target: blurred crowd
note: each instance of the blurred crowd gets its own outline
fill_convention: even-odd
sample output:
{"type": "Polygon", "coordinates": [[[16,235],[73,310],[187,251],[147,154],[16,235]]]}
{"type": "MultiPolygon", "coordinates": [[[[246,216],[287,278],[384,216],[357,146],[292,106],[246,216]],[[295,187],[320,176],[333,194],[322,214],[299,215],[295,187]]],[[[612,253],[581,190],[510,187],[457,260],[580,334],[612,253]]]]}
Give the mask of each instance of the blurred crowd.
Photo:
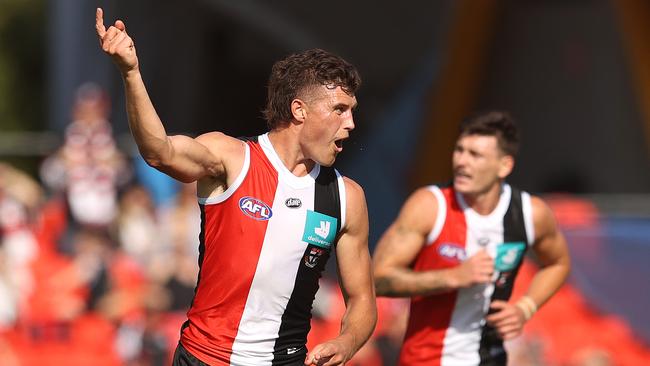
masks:
{"type": "Polygon", "coordinates": [[[198,270],[197,261],[199,226],[199,211],[192,185],[177,185],[165,202],[157,201],[141,183],[132,162],[117,147],[107,118],[110,106],[105,92],[90,83],[79,88],[73,110],[73,120],[66,129],[62,146],[41,164],[40,183],[5,163],[0,166],[0,360],[13,360],[14,364],[61,364],[154,365],[165,364],[178,339],[177,335],[192,297],[198,270]]]}
{"type": "MultiPolygon", "coordinates": [[[[200,214],[194,186],[177,183],[155,174],[138,159],[132,159],[117,147],[108,118],[110,103],[104,91],[95,85],[85,84],[79,88],[74,105],[72,121],[66,129],[62,146],[42,162],[39,181],[9,165],[0,162],[0,358],[2,365],[168,365],[193,295],[198,273],[198,240],[200,228],[200,214]]],[[[375,334],[348,365],[359,366],[395,366],[404,331],[409,300],[378,298],[379,318],[375,334]]],[[[345,307],[334,274],[327,271],[321,282],[321,289],[316,297],[308,346],[337,335],[345,307]]],[[[548,347],[542,309],[538,326],[532,325],[530,332],[507,345],[511,350],[511,365],[549,366],[548,347]]],[[[604,366],[613,364],[611,355],[603,349],[576,349],[570,360],[556,360],[556,364],[575,366],[604,366]]],[[[552,321],[551,309],[545,314],[552,321]]]]}

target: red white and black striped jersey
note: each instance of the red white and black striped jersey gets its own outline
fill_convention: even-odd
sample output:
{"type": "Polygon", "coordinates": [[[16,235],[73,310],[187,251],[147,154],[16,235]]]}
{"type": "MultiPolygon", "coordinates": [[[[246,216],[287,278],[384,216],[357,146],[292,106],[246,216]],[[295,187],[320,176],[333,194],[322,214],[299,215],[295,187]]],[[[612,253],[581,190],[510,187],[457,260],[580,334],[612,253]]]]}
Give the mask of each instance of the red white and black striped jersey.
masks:
{"type": "Polygon", "coordinates": [[[310,325],[312,305],[325,264],[335,246],[338,233],[345,222],[345,191],[343,179],[336,170],[316,164],[308,175],[301,177],[295,176],[285,167],[265,134],[247,141],[243,168],[233,184],[221,195],[205,199],[199,198],[202,225],[200,237],[199,276],[194,298],[181,334],[181,343],[191,353],[203,362],[213,365],[285,365],[303,361],[307,352],[305,344],[310,325]]]}
{"type": "Polygon", "coordinates": [[[429,189],[438,201],[438,215],[425,245],[414,262],[414,271],[439,270],[456,266],[484,247],[495,262],[495,271],[492,283],[474,286],[450,292],[426,296],[412,297],[407,331],[401,352],[399,364],[405,366],[447,366],[506,365],[506,354],[501,340],[493,329],[484,322],[492,300],[508,300],[512,292],[514,281],[526,250],[534,241],[534,232],[530,195],[504,183],[497,207],[488,215],[480,215],[468,206],[462,196],[449,187],[430,186],[429,189]]]}

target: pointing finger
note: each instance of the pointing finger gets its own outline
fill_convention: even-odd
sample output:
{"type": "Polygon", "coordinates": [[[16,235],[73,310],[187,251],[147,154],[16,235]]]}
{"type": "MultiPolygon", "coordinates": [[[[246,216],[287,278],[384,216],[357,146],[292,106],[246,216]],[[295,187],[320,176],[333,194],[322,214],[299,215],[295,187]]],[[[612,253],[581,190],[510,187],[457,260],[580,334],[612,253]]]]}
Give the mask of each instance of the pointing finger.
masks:
{"type": "Polygon", "coordinates": [[[106,31],[106,29],[103,22],[103,11],[101,8],[97,8],[96,11],[96,29],[97,33],[100,38],[104,38],[103,37],[106,31]]]}

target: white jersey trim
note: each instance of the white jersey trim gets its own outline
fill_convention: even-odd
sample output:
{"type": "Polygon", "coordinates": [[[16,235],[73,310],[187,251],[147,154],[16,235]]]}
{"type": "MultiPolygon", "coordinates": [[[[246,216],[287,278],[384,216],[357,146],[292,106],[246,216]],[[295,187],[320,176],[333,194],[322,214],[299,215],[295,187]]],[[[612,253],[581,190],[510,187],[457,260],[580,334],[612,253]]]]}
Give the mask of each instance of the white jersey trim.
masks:
{"type": "Polygon", "coordinates": [[[295,176],[284,164],[274,148],[268,136],[268,132],[264,134],[259,136],[258,140],[262,149],[267,157],[278,173],[280,179],[281,179],[293,188],[300,189],[309,187],[317,178],[320,172],[320,165],[314,161],[314,166],[309,173],[304,176],[295,176]]]}
{"type": "Polygon", "coordinates": [[[527,239],[530,246],[534,245],[535,237],[535,232],[533,218],[531,197],[529,193],[522,191],[521,193],[522,205],[522,209],[527,239]]]}
{"type": "Polygon", "coordinates": [[[342,175],[337,171],[339,170],[334,169],[337,177],[337,181],[339,189],[340,210],[340,214],[341,222],[340,231],[342,231],[345,226],[346,220],[346,209],[347,205],[346,194],[345,183],[342,175]]]}
{"type": "Polygon", "coordinates": [[[198,197],[198,202],[203,205],[210,204],[216,204],[220,203],[224,201],[233,195],[235,191],[239,188],[248,172],[250,165],[250,148],[248,144],[244,143],[245,149],[245,153],[244,162],[241,170],[239,174],[233,183],[222,193],[216,196],[210,197],[198,197]]]}
{"type": "Polygon", "coordinates": [[[429,245],[435,241],[439,236],[443,228],[446,219],[447,209],[447,204],[443,194],[439,187],[432,185],[427,187],[434,196],[438,202],[438,210],[433,228],[428,235],[426,245],[429,245]]]}

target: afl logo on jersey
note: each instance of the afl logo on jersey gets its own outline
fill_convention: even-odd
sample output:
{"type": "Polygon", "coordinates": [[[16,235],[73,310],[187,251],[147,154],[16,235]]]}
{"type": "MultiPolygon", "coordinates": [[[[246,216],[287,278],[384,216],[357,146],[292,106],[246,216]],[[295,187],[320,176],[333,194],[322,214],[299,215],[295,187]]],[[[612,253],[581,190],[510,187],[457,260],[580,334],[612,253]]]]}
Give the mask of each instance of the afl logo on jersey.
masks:
{"type": "Polygon", "coordinates": [[[270,219],[272,215],[272,210],[267,204],[260,200],[256,198],[248,196],[244,196],[239,201],[239,205],[242,212],[246,215],[253,219],[261,221],[265,221],[270,219]]]}
{"type": "Polygon", "coordinates": [[[457,261],[464,261],[466,258],[466,254],[464,248],[457,244],[451,243],[442,243],[438,249],[439,254],[443,257],[450,260],[457,261]]]}

